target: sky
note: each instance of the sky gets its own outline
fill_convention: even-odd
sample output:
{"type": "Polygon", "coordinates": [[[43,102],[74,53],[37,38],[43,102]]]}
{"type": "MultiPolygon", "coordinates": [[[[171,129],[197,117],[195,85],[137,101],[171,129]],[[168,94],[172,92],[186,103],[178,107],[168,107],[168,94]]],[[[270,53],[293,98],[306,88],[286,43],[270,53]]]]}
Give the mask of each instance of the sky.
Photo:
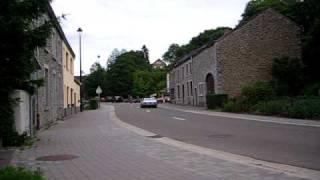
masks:
{"type": "Polygon", "coordinates": [[[52,5],[57,17],[66,14],[65,19],[61,18],[61,25],[72,48],[76,55],[75,72],[76,75],[80,74],[79,53],[79,34],[77,30],[80,26],[83,31],[82,36],[82,69],[86,75],[91,72],[89,70],[93,63],[98,62],[105,67],[108,58],[114,48],[130,50],[140,50],[144,43],[149,50],[150,61],[151,63],[160,58],[172,43],[176,43],[181,45],[189,42],[191,38],[197,35],[207,29],[212,29],[222,26],[235,27],[239,21],[246,5],[249,0],[53,0],[52,5]]]}

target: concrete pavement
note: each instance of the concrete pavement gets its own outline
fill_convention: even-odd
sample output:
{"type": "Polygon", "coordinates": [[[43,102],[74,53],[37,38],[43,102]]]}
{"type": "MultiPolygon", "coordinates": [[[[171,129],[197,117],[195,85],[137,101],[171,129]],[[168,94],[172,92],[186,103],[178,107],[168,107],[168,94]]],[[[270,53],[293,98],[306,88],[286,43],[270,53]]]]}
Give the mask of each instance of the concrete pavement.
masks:
{"type": "Polygon", "coordinates": [[[39,141],[32,148],[21,151],[15,151],[12,163],[18,165],[22,165],[32,169],[39,169],[44,172],[47,179],[75,179],[79,180],[83,179],[140,180],[189,180],[216,180],[225,179],[249,180],[253,179],[264,180],[271,180],[275,179],[288,180],[308,179],[300,177],[294,177],[294,173],[289,175],[284,172],[252,166],[242,164],[217,158],[204,153],[200,153],[183,148],[173,142],[171,144],[163,138],[160,139],[141,136],[151,134],[138,128],[130,127],[116,118],[112,107],[108,105],[104,105],[98,110],[92,111],[88,111],[76,115],[65,121],[61,121],[55,126],[38,134],[39,141]],[[68,157],[68,155],[74,155],[75,159],[63,161],[56,157],[52,159],[57,161],[37,161],[36,158],[50,155],[65,155],[59,157],[68,157]]]}

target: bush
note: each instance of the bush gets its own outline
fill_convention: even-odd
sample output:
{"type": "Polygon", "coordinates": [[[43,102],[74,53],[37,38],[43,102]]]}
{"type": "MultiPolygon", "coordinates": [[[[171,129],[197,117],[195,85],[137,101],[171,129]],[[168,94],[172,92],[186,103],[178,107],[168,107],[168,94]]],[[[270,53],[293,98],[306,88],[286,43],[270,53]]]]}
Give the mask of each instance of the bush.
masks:
{"type": "Polygon", "coordinates": [[[206,100],[208,109],[212,109],[221,108],[226,101],[227,101],[228,97],[228,95],[226,94],[216,94],[210,93],[206,96],[206,100]]]}
{"type": "Polygon", "coordinates": [[[288,109],[290,106],[290,100],[288,99],[283,99],[281,100],[276,100],[266,101],[262,101],[252,107],[252,111],[254,111],[257,113],[259,113],[267,115],[287,115],[288,109]]]}
{"type": "Polygon", "coordinates": [[[241,96],[246,100],[249,105],[253,105],[259,102],[260,101],[270,100],[270,99],[274,98],[275,94],[273,87],[269,84],[271,83],[263,82],[255,82],[257,83],[250,84],[246,86],[243,87],[241,91],[241,96]]]}
{"type": "Polygon", "coordinates": [[[308,86],[304,89],[303,94],[306,96],[320,96],[320,82],[313,84],[308,86]]]}
{"type": "Polygon", "coordinates": [[[8,133],[8,137],[4,138],[3,141],[3,146],[22,146],[26,143],[25,142],[29,140],[31,138],[26,134],[28,133],[22,133],[24,134],[20,135],[15,131],[12,132],[11,131],[9,135],[8,133]]]}
{"type": "Polygon", "coordinates": [[[318,97],[309,97],[307,98],[297,98],[292,101],[292,105],[289,107],[288,112],[288,116],[294,118],[320,118],[320,98],[318,97]]]}
{"type": "Polygon", "coordinates": [[[237,99],[232,99],[223,104],[223,106],[222,111],[229,112],[244,112],[248,111],[250,106],[248,105],[247,101],[241,98],[237,99]]]}
{"type": "Polygon", "coordinates": [[[304,66],[301,59],[284,57],[282,58],[277,58],[273,60],[272,70],[273,82],[276,89],[278,95],[288,95],[292,96],[297,95],[300,93],[304,86],[306,77],[305,78],[304,71],[305,67],[304,66]]]}
{"type": "Polygon", "coordinates": [[[41,173],[42,172],[36,171],[31,171],[21,167],[19,167],[8,166],[0,170],[0,179],[3,180],[44,180],[44,178],[41,173]]]}
{"type": "Polygon", "coordinates": [[[89,104],[90,109],[94,109],[93,110],[98,108],[98,100],[96,99],[90,99],[89,104]]]}

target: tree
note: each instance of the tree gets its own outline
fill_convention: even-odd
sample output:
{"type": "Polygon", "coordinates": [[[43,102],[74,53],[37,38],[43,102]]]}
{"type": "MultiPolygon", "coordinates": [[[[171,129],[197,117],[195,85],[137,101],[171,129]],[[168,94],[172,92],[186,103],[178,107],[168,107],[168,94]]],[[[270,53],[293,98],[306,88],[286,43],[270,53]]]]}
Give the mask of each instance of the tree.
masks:
{"type": "Polygon", "coordinates": [[[144,53],[141,51],[131,51],[125,53],[118,56],[114,64],[112,64],[109,68],[107,72],[107,85],[109,89],[111,95],[115,96],[118,95],[126,97],[131,94],[132,94],[133,84],[133,76],[134,72],[141,70],[150,70],[151,68],[149,62],[149,60],[145,58],[144,53]]]}
{"type": "Polygon", "coordinates": [[[167,63],[171,64],[175,61],[176,57],[177,50],[181,47],[177,44],[174,43],[170,45],[168,49],[163,55],[162,57],[164,61],[169,62],[167,63]]]}
{"type": "Polygon", "coordinates": [[[249,20],[252,17],[269,8],[272,8],[281,13],[285,15],[290,16],[292,15],[291,11],[293,6],[294,6],[300,1],[294,0],[251,0],[251,1],[247,3],[246,7],[243,14],[242,13],[242,18],[238,25],[239,26],[243,24],[249,20]]]}
{"type": "Polygon", "coordinates": [[[97,95],[96,93],[96,89],[99,85],[103,90],[103,94],[100,94],[103,96],[108,93],[106,87],[105,89],[106,83],[106,72],[104,68],[97,62],[93,64],[91,70],[90,68],[91,73],[86,77],[83,83],[84,85],[84,92],[87,97],[94,97],[97,95]]]}
{"type": "Polygon", "coordinates": [[[34,52],[37,47],[42,47],[46,45],[46,40],[50,34],[52,25],[52,22],[47,21],[42,24],[36,26],[36,20],[42,17],[43,14],[47,12],[50,0],[30,0],[26,1],[16,0],[0,0],[0,60],[1,64],[0,69],[0,80],[1,84],[0,89],[0,140],[2,137],[4,146],[9,144],[8,140],[14,131],[13,105],[14,101],[10,96],[14,89],[24,89],[32,92],[33,87],[32,83],[35,82],[30,80],[30,74],[35,70],[36,64],[34,60],[34,52]]]}

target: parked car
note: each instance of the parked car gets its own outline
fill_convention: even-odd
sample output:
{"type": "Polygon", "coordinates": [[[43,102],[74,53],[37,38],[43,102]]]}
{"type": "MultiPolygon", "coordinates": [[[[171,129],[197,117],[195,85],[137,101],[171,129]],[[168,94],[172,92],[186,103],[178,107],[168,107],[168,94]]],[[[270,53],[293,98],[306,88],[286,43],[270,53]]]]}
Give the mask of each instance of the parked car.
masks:
{"type": "Polygon", "coordinates": [[[157,108],[157,100],[155,98],[151,97],[152,98],[143,98],[141,102],[140,101],[140,106],[141,108],[148,107],[152,107],[157,108]]]}

